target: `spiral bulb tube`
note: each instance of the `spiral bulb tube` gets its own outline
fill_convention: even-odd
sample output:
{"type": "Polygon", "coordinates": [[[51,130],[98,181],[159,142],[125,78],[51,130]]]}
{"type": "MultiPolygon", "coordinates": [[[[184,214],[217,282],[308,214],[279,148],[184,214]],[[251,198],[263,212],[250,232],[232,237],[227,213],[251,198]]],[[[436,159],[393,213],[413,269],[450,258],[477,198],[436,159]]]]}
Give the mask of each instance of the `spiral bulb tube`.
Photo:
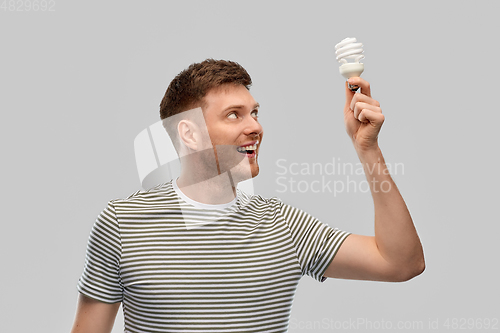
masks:
{"type": "Polygon", "coordinates": [[[342,64],[348,63],[346,59],[354,59],[355,63],[359,63],[359,59],[360,60],[364,58],[363,51],[363,43],[356,43],[356,38],[346,38],[335,46],[336,52],[337,57],[335,58],[342,64]]]}

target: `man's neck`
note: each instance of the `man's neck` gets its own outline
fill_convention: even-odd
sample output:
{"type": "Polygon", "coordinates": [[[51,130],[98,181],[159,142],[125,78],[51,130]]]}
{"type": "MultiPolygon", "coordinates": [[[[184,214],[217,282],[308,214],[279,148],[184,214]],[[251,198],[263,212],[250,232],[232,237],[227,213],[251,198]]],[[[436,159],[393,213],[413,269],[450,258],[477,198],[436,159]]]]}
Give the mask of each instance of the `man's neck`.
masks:
{"type": "Polygon", "coordinates": [[[177,185],[184,195],[193,200],[205,204],[223,204],[231,202],[236,196],[236,188],[237,184],[233,184],[229,174],[227,172],[206,180],[198,181],[186,174],[182,174],[177,180],[177,185]]]}

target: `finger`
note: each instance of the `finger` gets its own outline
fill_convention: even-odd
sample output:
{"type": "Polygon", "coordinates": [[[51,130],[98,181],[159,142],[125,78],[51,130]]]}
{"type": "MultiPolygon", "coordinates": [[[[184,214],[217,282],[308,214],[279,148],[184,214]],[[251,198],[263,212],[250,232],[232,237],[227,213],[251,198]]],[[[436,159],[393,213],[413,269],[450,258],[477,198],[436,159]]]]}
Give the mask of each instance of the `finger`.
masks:
{"type": "Polygon", "coordinates": [[[375,127],[381,127],[385,119],[385,116],[381,113],[368,109],[364,109],[359,113],[358,120],[361,122],[365,123],[369,122],[371,124],[375,127]]]}
{"type": "Polygon", "coordinates": [[[372,106],[380,107],[380,103],[376,100],[370,97],[360,93],[354,95],[351,101],[350,108],[352,110],[354,110],[355,104],[359,102],[363,102],[367,104],[374,105],[372,106]]]}
{"type": "MultiPolygon", "coordinates": [[[[362,109],[367,107],[371,108],[376,111],[378,110],[382,113],[382,109],[380,109],[380,103],[372,98],[361,94],[357,94],[352,98],[350,107],[349,108],[354,111],[355,107],[356,109],[356,104],[360,103],[362,109]]],[[[359,105],[358,108],[360,107],[359,105]]]]}
{"type": "Polygon", "coordinates": [[[359,102],[355,103],[353,110],[354,117],[359,120],[359,115],[361,112],[361,111],[365,109],[373,111],[373,112],[382,113],[382,112],[381,108],[367,103],[362,102],[359,102]]]}
{"type": "Polygon", "coordinates": [[[371,93],[370,84],[365,80],[359,77],[352,77],[347,80],[349,84],[358,86],[362,89],[360,90],[361,94],[363,94],[368,96],[371,97],[371,93]]]}

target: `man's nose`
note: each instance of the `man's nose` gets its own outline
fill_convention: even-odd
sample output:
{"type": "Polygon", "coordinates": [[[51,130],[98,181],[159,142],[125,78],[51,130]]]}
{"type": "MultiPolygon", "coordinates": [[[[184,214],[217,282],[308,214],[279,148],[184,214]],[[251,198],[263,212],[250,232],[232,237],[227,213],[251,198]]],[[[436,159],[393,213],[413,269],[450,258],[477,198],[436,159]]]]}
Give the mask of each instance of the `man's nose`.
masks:
{"type": "Polygon", "coordinates": [[[245,121],[245,134],[250,135],[259,135],[263,132],[263,128],[256,118],[249,116],[245,121]]]}

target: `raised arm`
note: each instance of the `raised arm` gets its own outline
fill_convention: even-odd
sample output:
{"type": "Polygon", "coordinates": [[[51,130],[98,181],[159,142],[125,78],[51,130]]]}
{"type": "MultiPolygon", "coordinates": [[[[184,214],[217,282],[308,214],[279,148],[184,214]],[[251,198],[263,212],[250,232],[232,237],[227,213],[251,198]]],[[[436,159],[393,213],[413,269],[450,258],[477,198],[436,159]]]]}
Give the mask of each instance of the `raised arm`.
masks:
{"type": "Polygon", "coordinates": [[[343,243],[334,259],[323,275],[329,277],[351,279],[385,281],[406,281],[423,272],[425,265],[422,247],[411,217],[404,201],[396,185],[390,176],[377,140],[379,132],[384,120],[379,103],[372,98],[369,83],[358,77],[349,79],[348,83],[361,86],[361,93],[353,93],[346,87],[346,103],[344,109],[344,117],[346,129],[352,140],[359,158],[364,167],[365,174],[369,183],[375,210],[375,236],[350,235],[343,243]]]}
{"type": "Polygon", "coordinates": [[[112,304],[104,303],[85,296],[81,293],[78,298],[78,304],[75,319],[71,333],[107,333],[111,332],[120,304],[120,302],[112,304]]]}

